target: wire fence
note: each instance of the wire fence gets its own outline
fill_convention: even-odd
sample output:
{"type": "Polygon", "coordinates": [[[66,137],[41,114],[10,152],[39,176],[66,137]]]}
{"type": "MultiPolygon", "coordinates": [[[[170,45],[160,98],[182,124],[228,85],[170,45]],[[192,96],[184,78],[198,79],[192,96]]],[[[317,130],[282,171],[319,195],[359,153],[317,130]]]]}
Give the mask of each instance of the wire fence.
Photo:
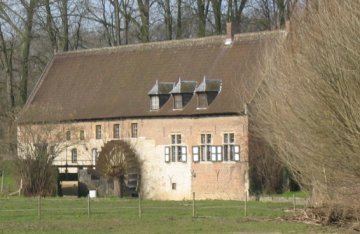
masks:
{"type": "Polygon", "coordinates": [[[292,202],[281,203],[271,202],[248,201],[248,198],[243,201],[198,200],[197,200],[194,192],[192,200],[176,201],[162,201],[142,200],[141,197],[129,199],[105,198],[71,198],[67,197],[61,198],[45,198],[41,197],[33,198],[16,197],[0,198],[0,220],[4,217],[9,218],[14,217],[19,218],[23,217],[36,219],[51,218],[55,218],[61,216],[77,216],[89,217],[102,215],[109,215],[126,216],[136,218],[140,218],[155,216],[187,217],[191,218],[212,217],[243,217],[274,218],[282,216],[288,212],[294,212],[297,208],[296,199],[294,196],[292,202]]]}

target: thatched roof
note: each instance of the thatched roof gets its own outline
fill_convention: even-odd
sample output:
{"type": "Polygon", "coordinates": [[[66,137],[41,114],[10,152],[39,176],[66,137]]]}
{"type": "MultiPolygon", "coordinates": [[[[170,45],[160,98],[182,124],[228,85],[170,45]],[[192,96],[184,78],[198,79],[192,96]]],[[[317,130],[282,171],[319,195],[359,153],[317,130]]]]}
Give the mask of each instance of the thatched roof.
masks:
{"type": "MultiPolygon", "coordinates": [[[[37,106],[60,109],[56,114],[59,120],[81,120],[136,117],[171,116],[186,116],[224,114],[242,114],[244,103],[249,101],[259,84],[259,78],[256,74],[262,57],[266,49],[272,46],[275,39],[284,34],[278,31],[236,35],[231,45],[224,45],[225,38],[224,36],[161,42],[79,51],[56,54],[44,72],[27,103],[26,108],[37,106]],[[173,111],[173,99],[171,98],[157,111],[150,111],[149,94],[153,90],[156,83],[167,82],[171,84],[178,84],[179,79],[196,82],[197,86],[203,83],[204,75],[208,80],[221,80],[221,91],[207,109],[197,109],[197,98],[195,94],[188,104],[181,110],[173,111]]],[[[43,118],[41,114],[36,118],[43,118]]]]}

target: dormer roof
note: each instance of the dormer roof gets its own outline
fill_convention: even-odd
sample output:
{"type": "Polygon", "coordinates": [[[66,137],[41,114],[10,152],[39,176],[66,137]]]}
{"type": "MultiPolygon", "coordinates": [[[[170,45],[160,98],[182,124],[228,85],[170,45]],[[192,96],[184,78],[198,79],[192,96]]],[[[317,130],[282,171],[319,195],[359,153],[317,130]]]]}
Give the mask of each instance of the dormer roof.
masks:
{"type": "Polygon", "coordinates": [[[206,79],[206,77],[204,77],[204,79],[201,83],[196,89],[195,92],[221,92],[222,80],[212,79],[206,79]]]}
{"type": "Polygon", "coordinates": [[[174,88],[174,82],[160,82],[157,80],[155,84],[148,93],[148,95],[170,95],[171,90],[174,88]]]}
{"type": "Polygon", "coordinates": [[[193,93],[196,87],[197,83],[196,81],[186,80],[181,80],[181,78],[179,78],[179,80],[176,84],[175,86],[170,93],[173,94],[178,94],[193,93]]]}

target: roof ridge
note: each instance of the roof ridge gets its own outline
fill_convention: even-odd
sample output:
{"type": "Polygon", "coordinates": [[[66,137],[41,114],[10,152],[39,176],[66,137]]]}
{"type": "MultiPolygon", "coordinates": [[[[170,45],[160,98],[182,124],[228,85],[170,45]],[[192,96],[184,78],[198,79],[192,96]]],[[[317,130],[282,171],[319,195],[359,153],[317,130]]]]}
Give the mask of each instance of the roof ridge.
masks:
{"type": "MultiPolygon", "coordinates": [[[[141,49],[142,50],[157,48],[168,48],[185,46],[202,45],[208,45],[221,42],[226,39],[226,35],[214,35],[216,36],[211,36],[199,38],[191,38],[171,40],[161,41],[157,41],[146,43],[142,43],[123,45],[111,47],[104,47],[87,49],[83,49],[56,53],[55,57],[63,57],[81,55],[86,55],[104,53],[112,53],[120,51],[132,51],[141,49]]],[[[259,39],[265,36],[277,35],[277,34],[286,32],[283,30],[278,30],[274,31],[266,31],[234,34],[234,42],[241,41],[253,40],[259,39]]]]}

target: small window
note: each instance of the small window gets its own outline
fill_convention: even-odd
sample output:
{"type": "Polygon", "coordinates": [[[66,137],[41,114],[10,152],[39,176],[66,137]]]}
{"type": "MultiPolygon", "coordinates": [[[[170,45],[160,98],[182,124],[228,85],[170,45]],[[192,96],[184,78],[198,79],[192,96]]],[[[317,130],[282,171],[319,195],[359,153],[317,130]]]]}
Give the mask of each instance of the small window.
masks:
{"type": "Polygon", "coordinates": [[[205,93],[199,93],[198,96],[198,107],[201,108],[206,108],[208,107],[207,94],[205,93]]]}
{"type": "Polygon", "coordinates": [[[200,157],[201,161],[212,161],[211,156],[211,151],[212,135],[210,134],[201,134],[201,140],[200,157]]]}
{"type": "Polygon", "coordinates": [[[80,140],[84,140],[85,136],[84,138],[84,130],[80,130],[80,140]]]}
{"type": "Polygon", "coordinates": [[[174,109],[181,109],[183,108],[182,97],[181,95],[174,95],[174,109]]]}
{"type": "Polygon", "coordinates": [[[66,140],[69,141],[71,140],[71,133],[68,129],[68,131],[66,131],[66,140]]]}
{"type": "Polygon", "coordinates": [[[98,156],[98,153],[96,148],[93,148],[92,151],[92,165],[96,166],[94,165],[96,165],[96,161],[98,156]]]}
{"type": "Polygon", "coordinates": [[[187,160],[187,147],[183,145],[182,144],[182,138],[181,134],[172,134],[171,137],[171,145],[166,147],[165,148],[165,162],[177,162],[175,161],[182,162],[186,162],[187,160]]]}
{"type": "Polygon", "coordinates": [[[150,101],[151,99],[150,108],[152,110],[158,110],[159,108],[159,97],[157,96],[151,96],[151,97],[150,101]]]}
{"type": "Polygon", "coordinates": [[[211,149],[211,160],[214,161],[222,161],[222,147],[220,146],[212,146],[211,149]]]}
{"type": "Polygon", "coordinates": [[[101,139],[102,135],[102,132],[101,125],[96,125],[96,139],[101,139]]]}
{"type": "Polygon", "coordinates": [[[113,138],[120,138],[120,125],[118,124],[114,124],[113,127],[113,138]]]}
{"type": "Polygon", "coordinates": [[[176,183],[172,183],[172,190],[176,190],[176,183]]]}
{"type": "Polygon", "coordinates": [[[131,123],[131,137],[133,138],[137,138],[138,136],[138,124],[136,123],[131,123]]]}
{"type": "Polygon", "coordinates": [[[76,163],[77,161],[77,149],[72,149],[71,152],[71,159],[72,163],[76,163]]]}
{"type": "Polygon", "coordinates": [[[240,161],[240,147],[239,145],[235,145],[235,138],[234,133],[225,133],[224,135],[224,139],[223,152],[224,152],[223,156],[223,160],[226,161],[240,161]]]}

